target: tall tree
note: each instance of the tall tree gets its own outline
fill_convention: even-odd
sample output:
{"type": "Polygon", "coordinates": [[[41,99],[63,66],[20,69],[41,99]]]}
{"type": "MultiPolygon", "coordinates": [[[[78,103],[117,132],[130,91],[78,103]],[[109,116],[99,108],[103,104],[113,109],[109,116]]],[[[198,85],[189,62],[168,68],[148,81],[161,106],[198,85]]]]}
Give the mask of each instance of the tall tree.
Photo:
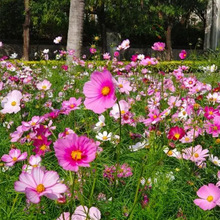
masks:
{"type": "MultiPolygon", "coordinates": [[[[67,50],[75,50],[75,56],[79,57],[81,53],[82,40],[83,28],[84,7],[84,0],[71,0],[70,4],[69,19],[69,24],[67,40],[67,50]]],[[[68,61],[71,61],[72,56],[68,56],[68,61]]]]}
{"type": "Polygon", "coordinates": [[[206,19],[205,36],[204,45],[204,49],[213,49],[215,50],[219,45],[220,47],[219,37],[220,39],[220,1],[218,0],[209,0],[207,7],[206,19]]]}
{"type": "Polygon", "coordinates": [[[29,60],[29,53],[30,37],[30,1],[28,0],[24,0],[25,12],[25,20],[23,26],[23,57],[21,57],[25,60],[29,60]]]}

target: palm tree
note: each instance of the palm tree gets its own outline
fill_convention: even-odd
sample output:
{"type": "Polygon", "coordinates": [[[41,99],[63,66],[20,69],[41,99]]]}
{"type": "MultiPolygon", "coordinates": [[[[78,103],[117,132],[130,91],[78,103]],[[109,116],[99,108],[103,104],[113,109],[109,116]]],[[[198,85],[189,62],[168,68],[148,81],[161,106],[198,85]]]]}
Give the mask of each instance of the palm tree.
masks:
{"type": "MultiPolygon", "coordinates": [[[[81,53],[82,40],[83,28],[84,7],[84,0],[71,0],[70,5],[69,20],[69,24],[67,42],[67,50],[71,50],[74,49],[75,51],[75,56],[79,57],[81,53]]],[[[67,61],[71,61],[72,57],[73,56],[68,56],[67,59],[67,61]]]]}

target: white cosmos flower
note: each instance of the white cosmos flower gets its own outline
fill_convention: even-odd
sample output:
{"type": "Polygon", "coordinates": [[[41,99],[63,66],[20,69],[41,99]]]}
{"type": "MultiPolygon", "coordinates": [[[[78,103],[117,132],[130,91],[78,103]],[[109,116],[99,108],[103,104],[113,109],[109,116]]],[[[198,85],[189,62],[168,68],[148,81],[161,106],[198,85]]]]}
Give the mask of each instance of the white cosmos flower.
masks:
{"type": "Polygon", "coordinates": [[[94,128],[94,130],[99,132],[101,129],[101,128],[105,126],[105,119],[104,115],[100,115],[99,118],[99,122],[97,122],[94,128]]]}
{"type": "Polygon", "coordinates": [[[217,166],[220,167],[220,159],[218,157],[211,154],[209,158],[210,161],[217,166]]]}
{"type": "Polygon", "coordinates": [[[109,141],[111,138],[112,134],[111,131],[108,135],[107,131],[102,132],[104,133],[98,133],[98,135],[96,135],[96,138],[99,140],[105,141],[109,141]]]}

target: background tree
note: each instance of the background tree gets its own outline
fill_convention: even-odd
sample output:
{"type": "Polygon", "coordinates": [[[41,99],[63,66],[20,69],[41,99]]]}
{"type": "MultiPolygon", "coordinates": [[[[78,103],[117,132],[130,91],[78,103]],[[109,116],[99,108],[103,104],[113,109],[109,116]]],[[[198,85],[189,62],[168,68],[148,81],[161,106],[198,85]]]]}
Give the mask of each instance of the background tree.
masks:
{"type": "Polygon", "coordinates": [[[22,58],[25,60],[29,60],[29,54],[30,38],[30,21],[31,17],[30,12],[30,1],[28,0],[24,0],[25,17],[25,20],[23,26],[23,54],[22,58]]]}
{"type": "MultiPolygon", "coordinates": [[[[69,24],[67,42],[67,50],[75,50],[75,56],[79,57],[81,53],[82,38],[83,30],[83,26],[84,8],[84,0],[71,0],[70,4],[69,19],[69,24]]],[[[68,56],[68,60],[70,60],[72,56],[68,56]]]]}

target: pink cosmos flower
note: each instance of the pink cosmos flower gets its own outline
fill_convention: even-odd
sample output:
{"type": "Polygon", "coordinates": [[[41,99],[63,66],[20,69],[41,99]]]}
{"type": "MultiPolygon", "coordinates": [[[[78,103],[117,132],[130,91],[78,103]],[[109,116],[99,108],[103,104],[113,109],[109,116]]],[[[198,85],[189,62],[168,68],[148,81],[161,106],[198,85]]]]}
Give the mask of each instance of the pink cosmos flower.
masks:
{"type": "Polygon", "coordinates": [[[164,51],[165,49],[165,43],[161,42],[155,42],[153,46],[151,48],[156,51],[164,51]]]}
{"type": "Polygon", "coordinates": [[[101,218],[101,212],[95,207],[91,207],[89,210],[87,206],[78,206],[75,211],[72,217],[73,220],[86,220],[88,219],[87,216],[88,213],[89,219],[94,220],[100,220],[101,218]]]}
{"type": "Polygon", "coordinates": [[[190,147],[183,150],[183,158],[187,160],[190,160],[196,163],[198,162],[202,162],[206,160],[205,156],[206,157],[210,156],[208,154],[209,150],[205,149],[203,150],[201,145],[198,145],[194,147],[190,147]]]}
{"type": "Polygon", "coordinates": [[[188,53],[184,50],[182,50],[179,54],[180,59],[183,60],[186,58],[187,54],[188,53]]]}
{"type": "Polygon", "coordinates": [[[103,55],[103,59],[106,60],[110,60],[111,57],[109,53],[104,53],[103,55]]]}
{"type": "Polygon", "coordinates": [[[205,210],[209,210],[213,209],[216,205],[220,205],[220,189],[218,187],[211,183],[207,184],[209,185],[205,185],[200,188],[197,192],[197,194],[200,198],[201,199],[196,199],[195,198],[194,203],[202,209],[205,210]]]}
{"type": "Polygon", "coordinates": [[[195,86],[196,83],[196,79],[192,77],[190,77],[182,79],[185,80],[183,82],[185,87],[187,88],[191,88],[195,86]]]}
{"type": "Polygon", "coordinates": [[[79,105],[81,104],[81,98],[77,99],[73,97],[72,97],[67,101],[63,101],[62,106],[62,113],[67,114],[68,114],[73,110],[79,109],[79,105]]]}
{"type": "Polygon", "coordinates": [[[94,54],[98,51],[94,48],[92,46],[90,49],[90,53],[93,54],[94,54]]]}
{"type": "Polygon", "coordinates": [[[146,59],[143,59],[140,61],[140,65],[144,66],[151,65],[156,65],[158,62],[156,58],[144,58],[146,59]]]}
{"type": "Polygon", "coordinates": [[[84,102],[86,108],[91,110],[99,114],[103,113],[106,109],[110,108],[115,104],[116,100],[115,93],[115,89],[112,76],[110,72],[106,70],[102,71],[104,72],[93,72],[91,76],[91,80],[88,82],[86,82],[83,88],[83,93],[85,94],[86,98],[84,102]]]}
{"type": "Polygon", "coordinates": [[[54,144],[54,146],[55,154],[57,158],[59,163],[65,170],[69,170],[77,172],[79,168],[79,166],[86,167],[90,167],[89,163],[93,161],[95,159],[96,155],[97,147],[95,143],[90,139],[84,136],[79,137],[75,134],[70,134],[64,139],[58,139],[54,144]]]}
{"type": "Polygon", "coordinates": [[[159,123],[157,122],[161,121],[161,115],[159,109],[155,108],[156,109],[152,109],[148,115],[149,118],[148,118],[144,120],[143,119],[143,123],[146,125],[144,126],[150,126],[148,125],[159,123]]]}
{"type": "Polygon", "coordinates": [[[21,92],[17,90],[13,90],[12,92],[8,93],[6,97],[2,100],[1,104],[3,108],[1,111],[1,113],[5,114],[7,113],[12,114],[10,113],[15,113],[19,112],[21,108],[20,107],[20,102],[22,98],[22,94],[21,92]]]}
{"type": "Polygon", "coordinates": [[[41,168],[37,167],[32,169],[31,174],[30,174],[26,172],[22,172],[19,177],[19,181],[15,181],[14,187],[15,191],[20,192],[22,192],[26,194],[28,200],[33,203],[38,203],[40,202],[40,198],[41,196],[45,196],[50,199],[54,199],[52,200],[58,199],[61,195],[59,194],[66,192],[67,188],[65,184],[63,184],[59,183],[59,175],[54,171],[43,171],[41,168]]]}
{"type": "Polygon", "coordinates": [[[120,92],[123,93],[127,93],[125,94],[129,95],[129,92],[132,91],[132,87],[130,86],[130,82],[127,80],[121,77],[120,78],[119,76],[118,81],[116,81],[116,83],[118,87],[120,92]]]}
{"type": "Polygon", "coordinates": [[[206,106],[204,109],[205,114],[204,112],[204,117],[210,120],[210,119],[214,119],[214,117],[220,112],[218,110],[213,108],[213,107],[206,106]]]}
{"type": "Polygon", "coordinates": [[[10,134],[11,139],[12,137],[11,142],[17,142],[22,136],[24,132],[22,128],[22,126],[18,126],[16,130],[15,132],[14,130],[14,132],[10,134]]]}
{"type": "Polygon", "coordinates": [[[216,116],[215,118],[214,116],[213,122],[214,123],[212,123],[208,121],[207,122],[204,126],[206,128],[206,132],[209,134],[212,134],[213,137],[218,137],[220,133],[220,116],[216,116]]]}
{"type": "Polygon", "coordinates": [[[50,89],[51,85],[51,84],[48,80],[44,80],[41,82],[37,83],[37,85],[36,85],[38,90],[46,91],[50,89]]]}
{"type": "Polygon", "coordinates": [[[181,139],[185,134],[185,132],[183,128],[176,126],[174,127],[172,127],[169,132],[168,135],[168,139],[177,140],[181,139]]]}
{"type": "Polygon", "coordinates": [[[18,149],[12,149],[10,150],[8,155],[6,154],[4,154],[1,158],[2,161],[7,163],[4,165],[6,166],[13,166],[16,162],[25,160],[27,157],[27,152],[25,152],[21,154],[21,151],[18,149]]]}
{"type": "Polygon", "coordinates": [[[168,105],[171,107],[176,107],[174,106],[179,107],[180,106],[182,102],[179,98],[180,97],[170,96],[168,100],[168,105]]]}
{"type": "Polygon", "coordinates": [[[125,50],[129,48],[130,47],[130,43],[129,39],[125,39],[127,40],[123,40],[123,41],[117,48],[118,51],[123,50],[125,50]]]}

